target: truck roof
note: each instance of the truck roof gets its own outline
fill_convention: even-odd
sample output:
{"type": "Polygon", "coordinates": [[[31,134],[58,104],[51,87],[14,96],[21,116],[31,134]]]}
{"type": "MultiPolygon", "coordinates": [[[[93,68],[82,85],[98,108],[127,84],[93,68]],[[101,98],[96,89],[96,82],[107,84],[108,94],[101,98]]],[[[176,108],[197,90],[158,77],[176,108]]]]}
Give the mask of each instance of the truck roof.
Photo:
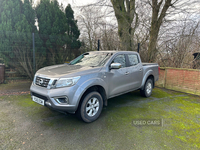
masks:
{"type": "Polygon", "coordinates": [[[91,51],[87,53],[114,53],[112,54],[119,53],[135,53],[139,54],[137,52],[133,51],[123,51],[109,50],[105,50],[101,51],[91,51]]]}

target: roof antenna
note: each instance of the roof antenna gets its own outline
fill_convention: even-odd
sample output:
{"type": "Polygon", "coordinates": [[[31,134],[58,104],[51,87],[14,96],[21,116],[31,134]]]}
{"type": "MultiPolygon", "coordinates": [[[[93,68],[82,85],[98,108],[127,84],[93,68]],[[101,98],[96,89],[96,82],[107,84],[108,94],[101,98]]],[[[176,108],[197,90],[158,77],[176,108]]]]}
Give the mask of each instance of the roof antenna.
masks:
{"type": "Polygon", "coordinates": [[[140,47],[140,43],[138,43],[138,47],[137,51],[139,54],[140,47]]]}
{"type": "Polygon", "coordinates": [[[100,47],[100,40],[98,38],[98,47],[97,51],[99,51],[100,47]]]}

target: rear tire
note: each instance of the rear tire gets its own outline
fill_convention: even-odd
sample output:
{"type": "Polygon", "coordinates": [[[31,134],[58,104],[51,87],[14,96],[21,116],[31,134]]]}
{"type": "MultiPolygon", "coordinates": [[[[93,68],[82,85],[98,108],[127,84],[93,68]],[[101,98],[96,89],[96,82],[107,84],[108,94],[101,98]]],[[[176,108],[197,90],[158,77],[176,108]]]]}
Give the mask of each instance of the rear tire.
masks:
{"type": "Polygon", "coordinates": [[[146,97],[150,97],[152,93],[153,85],[153,81],[150,77],[149,80],[148,78],[146,82],[143,90],[141,88],[140,92],[142,96],[146,97]]]}
{"type": "Polygon", "coordinates": [[[94,91],[95,92],[91,92],[86,95],[83,100],[78,109],[76,113],[79,118],[83,120],[83,121],[88,123],[91,122],[95,121],[100,116],[103,106],[103,101],[102,97],[98,92],[94,91]]]}

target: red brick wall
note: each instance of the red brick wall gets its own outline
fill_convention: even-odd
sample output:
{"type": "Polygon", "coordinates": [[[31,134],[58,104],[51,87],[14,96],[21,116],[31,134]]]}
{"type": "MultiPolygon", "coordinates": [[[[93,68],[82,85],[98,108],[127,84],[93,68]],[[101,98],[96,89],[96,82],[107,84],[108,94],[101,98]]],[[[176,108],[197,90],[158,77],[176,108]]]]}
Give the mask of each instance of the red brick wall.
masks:
{"type": "Polygon", "coordinates": [[[159,77],[159,81],[157,81],[156,85],[160,87],[164,87],[165,88],[179,91],[183,92],[190,93],[198,95],[200,95],[200,70],[189,69],[185,69],[167,68],[161,68],[159,77]]]}

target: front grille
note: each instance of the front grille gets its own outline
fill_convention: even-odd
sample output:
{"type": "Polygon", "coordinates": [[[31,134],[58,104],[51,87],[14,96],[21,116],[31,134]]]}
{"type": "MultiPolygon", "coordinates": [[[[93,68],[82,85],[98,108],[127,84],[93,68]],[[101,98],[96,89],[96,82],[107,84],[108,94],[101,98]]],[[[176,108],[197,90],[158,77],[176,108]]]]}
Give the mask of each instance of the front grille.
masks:
{"type": "Polygon", "coordinates": [[[32,96],[35,96],[42,99],[46,101],[48,100],[48,98],[42,95],[32,92],[32,94],[31,92],[32,96]]]}
{"type": "Polygon", "coordinates": [[[35,84],[42,87],[47,87],[50,80],[50,79],[39,77],[37,75],[36,79],[35,84]]]}

